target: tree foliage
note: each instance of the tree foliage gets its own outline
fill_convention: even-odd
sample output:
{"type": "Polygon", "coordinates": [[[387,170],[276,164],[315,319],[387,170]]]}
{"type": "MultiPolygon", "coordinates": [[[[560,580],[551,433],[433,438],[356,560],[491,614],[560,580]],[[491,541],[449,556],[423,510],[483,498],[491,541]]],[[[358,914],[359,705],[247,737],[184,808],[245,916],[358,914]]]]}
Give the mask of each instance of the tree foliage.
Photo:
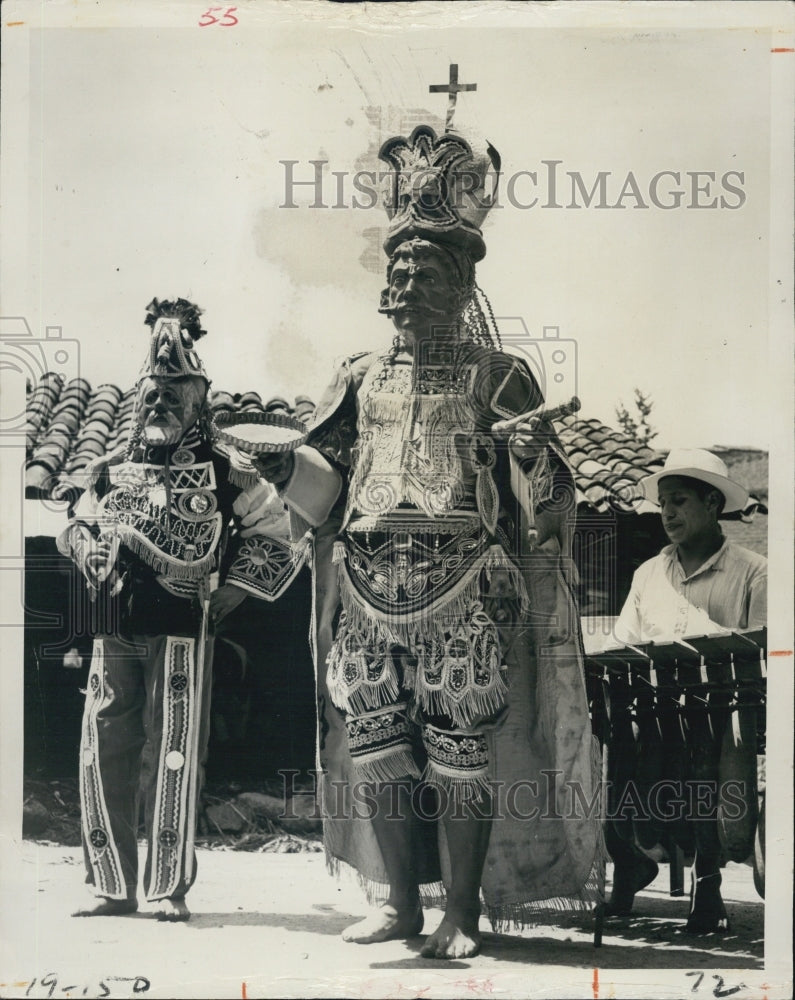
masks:
{"type": "Polygon", "coordinates": [[[657,436],[658,432],[650,423],[649,417],[653,408],[653,401],[637,387],[634,390],[634,411],[632,412],[620,401],[615,410],[617,420],[623,431],[644,446],[649,445],[650,441],[657,436]]]}

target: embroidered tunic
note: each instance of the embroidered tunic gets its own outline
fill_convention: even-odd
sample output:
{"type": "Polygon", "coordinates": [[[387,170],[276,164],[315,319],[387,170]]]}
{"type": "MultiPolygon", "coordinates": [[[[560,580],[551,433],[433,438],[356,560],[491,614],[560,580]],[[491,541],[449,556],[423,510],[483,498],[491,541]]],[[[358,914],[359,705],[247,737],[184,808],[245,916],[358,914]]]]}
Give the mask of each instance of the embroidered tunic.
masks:
{"type": "Polygon", "coordinates": [[[526,596],[515,568],[505,556],[512,526],[505,510],[500,521],[500,501],[493,474],[498,459],[490,425],[508,414],[530,410],[541,400],[534,382],[518,360],[468,344],[440,345],[416,362],[406,355],[378,358],[364,376],[357,394],[357,432],[344,519],[344,557],[340,562],[340,585],[343,610],[329,657],[329,690],[335,703],[353,716],[369,711],[373,720],[368,741],[357,718],[348,719],[356,734],[355,760],[366,777],[385,779],[418,772],[411,758],[407,721],[398,714],[405,732],[402,746],[390,736],[388,753],[375,708],[392,716],[405,711],[408,691],[423,713],[408,712],[420,724],[429,758],[427,776],[458,791],[457,778],[468,791],[473,781],[486,779],[485,743],[479,738],[479,766],[473,770],[471,754],[462,753],[459,769],[453,745],[473,742],[472,727],[503,708],[506,688],[499,635],[483,606],[483,574],[495,569],[511,573],[513,592],[526,596]],[[446,755],[439,748],[443,733],[448,745],[446,755]]]}
{"type": "Polygon", "coordinates": [[[211,445],[193,428],[176,448],[151,448],[122,463],[106,467],[94,488],[84,492],[76,506],[70,530],[82,524],[99,537],[115,540],[120,546],[118,561],[123,587],[117,599],[121,631],[150,635],[192,633],[197,629],[201,611],[197,599],[200,581],[219,571],[224,579],[257,596],[273,600],[288,586],[297,572],[285,525],[274,536],[236,537],[227,545],[229,524],[238,517],[239,498],[260,481],[251,468],[247,468],[224,446],[211,445]]]}

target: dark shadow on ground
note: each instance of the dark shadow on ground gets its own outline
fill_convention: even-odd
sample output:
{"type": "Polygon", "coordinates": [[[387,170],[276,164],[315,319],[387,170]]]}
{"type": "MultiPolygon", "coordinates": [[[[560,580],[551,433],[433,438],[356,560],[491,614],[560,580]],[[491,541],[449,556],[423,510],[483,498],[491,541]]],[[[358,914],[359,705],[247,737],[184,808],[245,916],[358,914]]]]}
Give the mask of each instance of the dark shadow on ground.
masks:
{"type": "MultiPolygon", "coordinates": [[[[564,938],[549,936],[541,925],[520,935],[484,933],[481,954],[493,960],[521,964],[563,965],[572,967],[610,969],[630,968],[733,969],[763,968],[764,951],[764,906],[763,902],[727,902],[727,907],[732,925],[731,934],[698,936],[685,933],[688,900],[660,894],[638,895],[636,902],[637,914],[626,920],[605,920],[602,947],[593,948],[594,917],[582,913],[557,915],[553,923],[557,931],[570,931],[564,938]]],[[[418,954],[424,939],[416,939],[405,943],[417,955],[390,962],[371,963],[369,967],[375,969],[418,969],[443,966],[471,968],[467,960],[446,963],[441,960],[421,958],[418,954]]]]}

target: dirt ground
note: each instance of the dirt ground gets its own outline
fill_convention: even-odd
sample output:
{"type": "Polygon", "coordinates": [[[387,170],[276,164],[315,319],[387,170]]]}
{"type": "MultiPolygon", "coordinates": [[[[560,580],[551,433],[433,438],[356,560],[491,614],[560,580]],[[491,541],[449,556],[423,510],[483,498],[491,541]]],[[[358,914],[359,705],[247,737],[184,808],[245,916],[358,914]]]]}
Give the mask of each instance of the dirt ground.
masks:
{"type": "MultiPolygon", "coordinates": [[[[656,881],[636,899],[637,915],[626,925],[607,922],[602,948],[593,948],[593,920],[589,914],[571,915],[512,937],[486,933],[482,953],[472,959],[445,963],[418,957],[422,939],[365,946],[343,943],[338,936],[344,927],[367,910],[355,881],[336,881],[326,873],[322,852],[279,853],[298,846],[288,838],[262,852],[199,849],[199,878],[189,897],[193,918],[186,924],[160,924],[144,911],[127,917],[76,919],[68,914],[85,895],[80,849],[25,840],[14,845],[10,867],[4,874],[0,955],[0,996],[5,997],[77,997],[238,998],[252,1000],[261,997],[572,997],[603,998],[629,996],[762,996],[752,985],[763,981],[764,905],[755,892],[748,866],[728,864],[722,887],[734,928],[728,937],[692,938],[683,933],[688,899],[668,896],[668,869],[664,865],[656,881]]],[[[432,930],[442,914],[428,910],[425,931],[432,930]]],[[[786,993],[764,989],[769,1000],[786,993]]]]}

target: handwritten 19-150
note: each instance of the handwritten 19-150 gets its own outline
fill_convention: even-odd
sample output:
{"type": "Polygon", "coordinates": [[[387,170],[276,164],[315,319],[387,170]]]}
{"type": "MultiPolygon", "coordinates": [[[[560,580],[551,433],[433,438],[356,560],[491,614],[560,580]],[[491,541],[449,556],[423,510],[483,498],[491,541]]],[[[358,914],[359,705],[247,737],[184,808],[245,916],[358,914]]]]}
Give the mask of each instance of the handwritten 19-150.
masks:
{"type": "Polygon", "coordinates": [[[149,979],[143,976],[106,976],[94,982],[75,982],[73,978],[61,978],[55,973],[48,973],[44,976],[32,978],[23,996],[31,998],[51,998],[55,996],[88,997],[99,1000],[109,997],[127,997],[145,994],[150,988],[151,984],[149,979]]]}

